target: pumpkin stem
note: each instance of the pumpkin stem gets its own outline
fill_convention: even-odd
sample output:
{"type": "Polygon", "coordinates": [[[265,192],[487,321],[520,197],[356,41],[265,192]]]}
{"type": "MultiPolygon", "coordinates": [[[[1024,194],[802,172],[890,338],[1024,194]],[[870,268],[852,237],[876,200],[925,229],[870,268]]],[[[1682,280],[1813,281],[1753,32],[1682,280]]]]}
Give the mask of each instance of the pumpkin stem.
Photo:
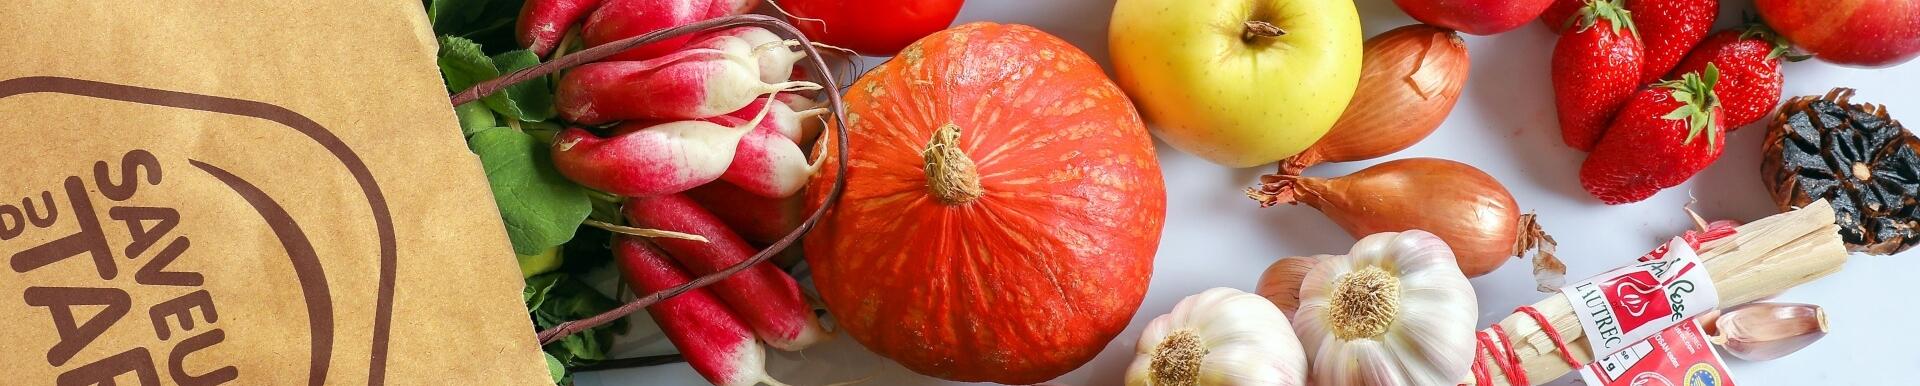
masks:
{"type": "Polygon", "coordinates": [[[961,205],[971,202],[984,194],[974,162],[956,145],[961,130],[957,125],[949,123],[936,130],[922,154],[925,162],[924,169],[928,179],[928,187],[932,194],[943,203],[949,205],[961,205]]]}

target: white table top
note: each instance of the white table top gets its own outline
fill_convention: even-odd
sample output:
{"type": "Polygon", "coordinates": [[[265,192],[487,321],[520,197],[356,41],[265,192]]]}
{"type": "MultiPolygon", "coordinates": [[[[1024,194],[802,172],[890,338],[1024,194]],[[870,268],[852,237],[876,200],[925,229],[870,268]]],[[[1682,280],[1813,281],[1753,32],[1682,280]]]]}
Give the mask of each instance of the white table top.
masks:
{"type": "MultiPolygon", "coordinates": [[[[1555,122],[1547,67],[1555,36],[1536,24],[1495,36],[1466,36],[1473,65],[1464,97],[1439,131],[1415,147],[1377,160],[1316,166],[1308,175],[1339,176],[1385,160],[1421,156],[1447,158],[1475,165],[1499,179],[1515,196],[1523,209],[1538,212],[1544,228],[1560,242],[1559,250],[1573,281],[1617,266],[1692,226],[1681,207],[1697,197],[1696,210],[1709,219],[1753,220],[1776,212],[1758,176],[1762,130],[1752,126],[1731,134],[1725,156],[1692,180],[1634,205],[1607,206],[1591,198],[1578,186],[1577,171],[1584,154],[1562,145],[1555,122]]],[[[1232,171],[1159,144],[1159,152],[1168,190],[1167,220],[1150,289],[1131,326],[1090,363],[1053,381],[1065,385],[1120,385],[1142,326],[1186,296],[1211,287],[1224,286],[1251,291],[1259,273],[1278,257],[1345,252],[1354,240],[1312,209],[1302,206],[1257,210],[1240,192],[1268,167],[1232,171]]],[[[1920,317],[1920,308],[1909,308],[1920,281],[1905,274],[1920,272],[1920,250],[1894,256],[1853,256],[1842,272],[1783,294],[1777,301],[1814,303],[1826,307],[1833,330],[1825,339],[1791,356],[1765,363],[1728,359],[1738,383],[1753,385],[1902,385],[1920,365],[1920,336],[1907,332],[1920,317]]],[[[1109,0],[972,0],[957,20],[1029,24],[1065,38],[1105,64],[1109,0]]],[[[1821,94],[1838,85],[1860,89],[1854,100],[1886,104],[1894,118],[1920,125],[1920,61],[1888,69],[1860,70],[1813,61],[1785,64],[1787,96],[1821,94]]],[[[921,376],[868,352],[845,336],[800,354],[769,350],[771,375],[795,385],[819,385],[866,378],[865,385],[936,385],[955,384],[921,376]]],[[[1481,309],[1481,326],[1502,319],[1516,306],[1541,300],[1545,295],[1535,291],[1528,263],[1516,260],[1495,272],[1473,280],[1481,309]]],[[[705,385],[689,367],[680,364],[580,374],[578,385],[705,385]]],[[[1357,0],[1367,36],[1414,22],[1388,0],[1357,0]]],[[[633,318],[636,332],[622,338],[616,357],[672,352],[643,315],[633,318]]],[[[1751,8],[1749,0],[1723,1],[1719,26],[1735,26],[1751,8]]],[[[1554,385],[1580,384],[1570,375],[1554,385]]]]}

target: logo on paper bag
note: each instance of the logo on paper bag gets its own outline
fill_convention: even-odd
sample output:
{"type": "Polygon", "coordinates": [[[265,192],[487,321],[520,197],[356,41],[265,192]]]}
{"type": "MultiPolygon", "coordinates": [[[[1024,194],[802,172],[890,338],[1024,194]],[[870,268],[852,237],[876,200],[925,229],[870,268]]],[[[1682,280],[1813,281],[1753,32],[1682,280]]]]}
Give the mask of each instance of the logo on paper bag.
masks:
{"type": "MultiPolygon", "coordinates": [[[[368,169],[350,149],[323,126],[293,111],[265,103],[67,78],[33,77],[0,81],[0,103],[43,103],[54,100],[65,106],[157,109],[158,114],[212,114],[202,120],[243,118],[245,127],[308,139],[283,145],[331,154],[337,165],[321,165],[345,175],[311,175],[313,179],[352,181],[365,195],[338,200],[337,211],[372,220],[381,278],[376,292],[346,293],[330,285],[328,267],[336,257],[321,258],[313,237],[333,230],[307,228],[286,203],[297,198],[275,197],[256,178],[211,162],[102,138],[103,143],[126,148],[82,162],[58,160],[44,165],[75,165],[66,172],[37,181],[11,181],[0,200],[0,288],[21,291],[0,299],[0,309],[26,311],[0,314],[0,319],[21,324],[5,328],[36,332],[22,342],[6,342],[7,349],[43,359],[57,385],[171,384],[194,385],[241,383],[243,373],[323,385],[339,349],[370,350],[368,383],[381,384],[384,374],[387,331],[391,322],[395,239],[387,205],[368,169]],[[273,347],[277,355],[300,359],[306,368],[246,368],[231,356],[209,356],[224,346],[284,341],[294,344],[273,347]],[[335,309],[355,306],[337,301],[358,295],[372,299],[371,321],[345,321],[335,309]],[[350,323],[357,329],[372,328],[372,341],[337,341],[336,326],[350,323]],[[239,327],[264,325],[306,333],[262,333],[239,327]],[[250,246],[242,256],[228,250],[231,245],[250,246]]],[[[32,375],[23,382],[44,382],[32,375]]]]}

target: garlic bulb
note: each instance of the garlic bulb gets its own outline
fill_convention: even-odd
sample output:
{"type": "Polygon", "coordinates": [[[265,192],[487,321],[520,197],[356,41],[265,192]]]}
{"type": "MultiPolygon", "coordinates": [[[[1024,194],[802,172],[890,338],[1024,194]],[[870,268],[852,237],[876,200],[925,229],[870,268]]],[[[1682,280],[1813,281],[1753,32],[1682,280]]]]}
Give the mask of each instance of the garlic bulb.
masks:
{"type": "Polygon", "coordinates": [[[1472,287],[1459,268],[1447,243],[1425,231],[1375,233],[1358,241],[1346,256],[1323,256],[1303,282],[1293,326],[1312,361],[1311,384],[1327,386],[1350,385],[1454,385],[1466,380],[1473,359],[1477,303],[1472,287]]]}
{"type": "Polygon", "coordinates": [[[1183,299],[1167,314],[1157,317],[1145,327],[1136,349],[1137,356],[1126,372],[1126,384],[1130,386],[1273,385],[1297,386],[1305,384],[1306,360],[1300,344],[1288,327],[1289,321],[1268,299],[1231,288],[1213,288],[1183,299]]]}

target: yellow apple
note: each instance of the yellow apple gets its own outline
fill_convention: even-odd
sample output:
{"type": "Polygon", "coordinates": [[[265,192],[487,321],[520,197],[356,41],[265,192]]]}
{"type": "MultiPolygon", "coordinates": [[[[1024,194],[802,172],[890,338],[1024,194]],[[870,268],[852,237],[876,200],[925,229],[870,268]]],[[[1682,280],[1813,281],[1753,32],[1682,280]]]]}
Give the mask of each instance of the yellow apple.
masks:
{"type": "Polygon", "coordinates": [[[1118,80],[1156,129],[1156,135],[1176,148],[1228,167],[1249,167],[1269,163],[1298,154],[1325,134],[1345,109],[1355,89],[1361,66],[1363,35],[1353,0],[1118,0],[1108,30],[1111,58],[1118,80]]]}

